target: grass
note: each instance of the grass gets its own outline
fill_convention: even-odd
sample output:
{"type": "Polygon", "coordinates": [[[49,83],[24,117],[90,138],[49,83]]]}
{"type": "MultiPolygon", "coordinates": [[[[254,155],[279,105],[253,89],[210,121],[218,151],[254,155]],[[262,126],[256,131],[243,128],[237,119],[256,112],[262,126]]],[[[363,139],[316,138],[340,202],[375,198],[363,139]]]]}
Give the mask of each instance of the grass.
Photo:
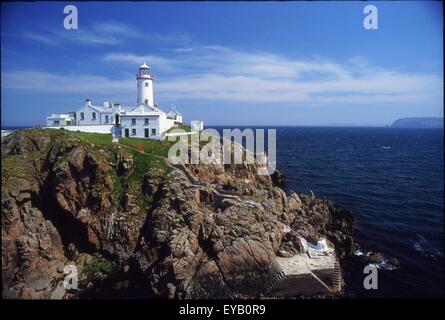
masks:
{"type": "Polygon", "coordinates": [[[162,141],[145,139],[141,138],[122,138],[118,141],[123,145],[136,149],[138,145],[142,145],[144,148],[144,153],[147,153],[162,157],[167,157],[169,148],[171,147],[172,143],[167,140],[162,141]]]}
{"type": "MultiPolygon", "coordinates": [[[[25,179],[29,178],[29,177],[32,172],[32,168],[29,164],[29,161],[22,159],[20,159],[15,156],[11,155],[6,156],[2,157],[1,165],[2,187],[4,182],[8,181],[8,183],[15,183],[16,179],[25,179]]],[[[7,187],[12,187],[11,185],[7,187]]]]}
{"type": "Polygon", "coordinates": [[[108,174],[111,178],[113,182],[113,200],[114,204],[116,207],[121,209],[121,200],[123,196],[123,184],[122,177],[118,176],[115,170],[111,170],[108,174]]]}
{"type": "Polygon", "coordinates": [[[87,280],[85,281],[90,281],[95,279],[100,274],[108,274],[113,271],[115,267],[114,263],[100,256],[95,256],[92,261],[88,263],[84,263],[84,264],[82,271],[83,278],[87,280]]]}
{"type": "Polygon", "coordinates": [[[115,200],[114,206],[120,207],[120,203],[123,194],[128,191],[132,194],[136,194],[140,206],[143,212],[148,205],[147,201],[141,190],[141,183],[144,175],[152,169],[160,170],[166,176],[168,168],[163,157],[167,156],[171,143],[167,141],[160,141],[137,138],[121,138],[118,145],[113,143],[111,134],[90,133],[78,132],[71,132],[74,136],[84,141],[87,141],[96,145],[106,147],[109,153],[108,162],[115,162],[117,152],[127,157],[131,155],[134,163],[133,167],[133,171],[128,177],[118,176],[114,170],[108,173],[113,180],[113,197],[115,200]],[[136,151],[138,145],[144,146],[144,154],[136,151]],[[122,148],[118,150],[119,144],[130,148],[122,148]],[[124,186],[128,183],[128,189],[124,186]]]}
{"type": "Polygon", "coordinates": [[[163,171],[167,171],[167,166],[164,160],[160,158],[152,156],[148,154],[143,154],[135,151],[132,152],[134,163],[134,168],[133,172],[129,178],[130,182],[134,180],[137,180],[143,177],[145,173],[147,173],[151,168],[158,169],[163,171]]]}
{"type": "Polygon", "coordinates": [[[87,141],[94,144],[101,145],[111,145],[112,143],[112,136],[111,134],[93,133],[89,133],[77,131],[75,132],[71,132],[74,136],[82,140],[87,141]]]}
{"type": "Polygon", "coordinates": [[[168,132],[166,133],[169,133],[176,129],[179,129],[177,128],[184,130],[186,132],[191,132],[191,127],[181,124],[180,124],[176,127],[172,127],[166,131],[168,132]]]}
{"type": "MultiPolygon", "coordinates": [[[[146,154],[151,154],[155,156],[164,157],[164,158],[168,157],[168,152],[171,146],[176,143],[179,139],[179,137],[177,137],[176,141],[168,141],[168,139],[164,140],[165,141],[152,140],[141,138],[133,138],[121,137],[118,143],[136,150],[139,146],[143,146],[144,152],[146,154]]],[[[87,141],[94,144],[103,146],[112,145],[112,138],[111,134],[90,133],[78,132],[71,132],[74,136],[82,140],[87,141]]],[[[184,125],[180,125],[179,128],[187,132],[191,131],[190,127],[184,125]]],[[[207,141],[200,141],[200,147],[208,143],[207,141]]],[[[153,162],[154,157],[152,158],[147,158],[149,162],[153,162]]],[[[188,134],[187,138],[190,145],[191,138],[188,134]]],[[[177,128],[178,127],[172,127],[167,132],[177,128]]]]}
{"type": "Polygon", "coordinates": [[[141,188],[143,178],[145,174],[152,170],[159,170],[165,179],[169,170],[165,159],[168,155],[168,151],[171,145],[171,143],[167,141],[160,141],[137,138],[121,138],[119,143],[132,149],[123,148],[122,151],[129,155],[131,154],[134,162],[133,171],[125,181],[128,182],[128,190],[130,194],[136,195],[136,201],[142,214],[145,214],[152,200],[150,196],[144,195],[141,188]],[[143,153],[134,150],[141,144],[144,148],[143,153]]]}
{"type": "Polygon", "coordinates": [[[149,205],[152,199],[150,199],[145,195],[143,194],[141,186],[144,175],[148,173],[151,170],[159,170],[165,179],[169,170],[167,165],[164,159],[147,154],[140,153],[136,151],[132,151],[133,158],[134,162],[134,168],[132,174],[128,177],[128,181],[129,189],[130,193],[137,195],[136,199],[139,206],[141,210],[141,212],[145,212],[149,205]]]}
{"type": "Polygon", "coordinates": [[[168,155],[168,151],[172,143],[166,140],[162,141],[144,139],[140,138],[121,138],[120,143],[135,150],[141,144],[144,148],[143,153],[133,150],[127,150],[133,157],[134,165],[134,169],[129,178],[129,182],[138,181],[151,169],[158,169],[166,174],[168,171],[168,167],[165,159],[168,155]]]}
{"type": "MultiPolygon", "coordinates": [[[[127,154],[132,154],[135,166],[132,176],[139,177],[143,176],[149,169],[153,167],[161,169],[165,169],[167,168],[163,160],[158,157],[168,157],[168,151],[172,143],[168,141],[163,141],[151,140],[140,138],[120,138],[119,143],[130,148],[135,149],[141,144],[144,148],[144,154],[138,152],[134,150],[129,150],[123,149],[122,151],[127,154]]],[[[118,144],[113,144],[111,134],[90,133],[80,132],[71,132],[74,136],[80,139],[97,145],[108,146],[118,146],[118,144]]]]}

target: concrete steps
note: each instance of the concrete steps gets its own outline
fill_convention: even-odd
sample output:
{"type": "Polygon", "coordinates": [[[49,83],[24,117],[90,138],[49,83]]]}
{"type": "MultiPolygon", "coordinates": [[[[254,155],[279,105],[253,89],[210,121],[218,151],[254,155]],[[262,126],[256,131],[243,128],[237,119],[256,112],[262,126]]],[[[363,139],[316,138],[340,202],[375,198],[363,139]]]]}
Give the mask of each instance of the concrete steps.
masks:
{"type": "Polygon", "coordinates": [[[279,273],[269,282],[269,283],[266,287],[265,292],[266,294],[270,292],[278,283],[280,281],[285,277],[285,272],[283,271],[279,273]]]}
{"type": "Polygon", "coordinates": [[[339,263],[338,260],[335,260],[334,264],[333,281],[333,290],[334,292],[338,292],[341,291],[342,283],[342,279],[341,268],[339,263]]]}

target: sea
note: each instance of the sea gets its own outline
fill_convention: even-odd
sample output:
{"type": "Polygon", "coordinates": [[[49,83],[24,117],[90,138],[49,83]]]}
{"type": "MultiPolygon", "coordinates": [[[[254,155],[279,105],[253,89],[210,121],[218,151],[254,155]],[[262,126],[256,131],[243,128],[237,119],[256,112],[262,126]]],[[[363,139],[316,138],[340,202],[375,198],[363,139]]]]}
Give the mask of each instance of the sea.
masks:
{"type": "MultiPolygon", "coordinates": [[[[285,190],[301,193],[314,192],[316,196],[325,197],[352,212],[355,220],[355,256],[357,261],[374,251],[383,254],[384,261],[378,264],[378,289],[365,289],[363,285],[365,274],[361,263],[354,263],[349,275],[352,297],[363,298],[444,297],[444,160],[443,129],[411,129],[383,127],[253,127],[253,129],[276,129],[277,145],[277,167],[286,174],[285,190]],[[397,258],[399,264],[391,263],[391,258],[397,258]]],[[[247,127],[224,127],[229,129],[238,128],[242,130],[247,127]]],[[[216,127],[218,131],[222,132],[223,127],[216,127]]]]}
{"type": "MultiPolygon", "coordinates": [[[[357,259],[376,251],[383,254],[384,260],[376,265],[378,278],[377,289],[365,289],[363,283],[366,276],[361,263],[355,263],[351,271],[351,277],[353,296],[358,298],[419,297],[444,297],[444,162],[443,129],[417,129],[382,127],[269,127],[276,130],[276,142],[277,168],[285,172],[286,178],[285,191],[295,191],[299,193],[314,192],[316,196],[325,197],[332,200],[338,205],[351,211],[355,220],[355,255],[357,259]],[[390,263],[394,257],[400,263],[390,263]]],[[[215,127],[220,133],[223,127],[215,127]]],[[[268,127],[259,127],[254,129],[268,129],[268,127]]],[[[237,127],[242,130],[246,127],[237,127]]]]}

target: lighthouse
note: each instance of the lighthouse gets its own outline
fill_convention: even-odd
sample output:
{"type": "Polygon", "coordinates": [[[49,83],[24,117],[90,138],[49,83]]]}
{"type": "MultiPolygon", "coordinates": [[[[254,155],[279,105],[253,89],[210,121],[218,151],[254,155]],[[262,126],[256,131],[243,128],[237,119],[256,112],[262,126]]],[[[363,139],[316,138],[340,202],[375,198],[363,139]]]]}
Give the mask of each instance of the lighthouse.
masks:
{"type": "Polygon", "coordinates": [[[136,75],[137,83],[137,105],[144,104],[148,106],[154,106],[153,89],[153,78],[150,71],[150,67],[145,63],[139,67],[138,74],[136,75]]]}
{"type": "Polygon", "coordinates": [[[166,138],[170,128],[180,126],[183,122],[182,114],[176,110],[176,107],[172,106],[172,110],[167,113],[162,110],[159,106],[154,104],[154,93],[153,82],[154,78],[151,72],[151,68],[144,62],[138,69],[136,76],[137,84],[137,105],[126,106],[106,100],[100,105],[94,105],[92,101],[88,99],[78,108],[73,111],[61,114],[53,114],[47,118],[47,127],[52,128],[57,128],[62,127],[67,130],[85,132],[110,133],[113,135],[113,142],[117,141],[119,137],[138,138],[161,140],[166,138]]]}

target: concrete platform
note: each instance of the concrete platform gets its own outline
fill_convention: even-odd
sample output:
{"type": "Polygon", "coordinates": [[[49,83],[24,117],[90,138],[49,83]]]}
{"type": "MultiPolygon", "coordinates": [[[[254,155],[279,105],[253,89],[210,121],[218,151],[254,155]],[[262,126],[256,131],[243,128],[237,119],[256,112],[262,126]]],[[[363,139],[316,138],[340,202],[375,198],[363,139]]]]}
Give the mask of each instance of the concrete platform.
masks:
{"type": "Polygon", "coordinates": [[[287,297],[295,297],[303,295],[309,295],[320,294],[331,295],[337,293],[341,288],[341,272],[334,249],[329,249],[323,255],[319,255],[312,257],[307,253],[301,253],[289,258],[276,257],[270,267],[271,280],[266,287],[265,293],[270,296],[287,297]]]}

